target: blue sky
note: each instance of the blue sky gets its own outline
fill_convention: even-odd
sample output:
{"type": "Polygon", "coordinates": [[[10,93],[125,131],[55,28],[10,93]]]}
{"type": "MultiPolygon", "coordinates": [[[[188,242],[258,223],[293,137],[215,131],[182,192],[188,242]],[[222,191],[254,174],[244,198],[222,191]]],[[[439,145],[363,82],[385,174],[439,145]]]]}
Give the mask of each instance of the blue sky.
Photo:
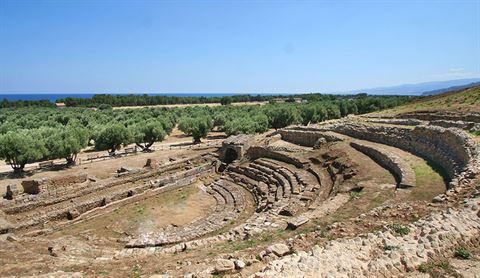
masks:
{"type": "Polygon", "coordinates": [[[65,92],[101,93],[222,92],[257,93],[266,92],[324,92],[440,80],[480,77],[480,0],[466,1],[203,1],[91,1],[52,1],[0,0],[0,92],[65,92]]]}

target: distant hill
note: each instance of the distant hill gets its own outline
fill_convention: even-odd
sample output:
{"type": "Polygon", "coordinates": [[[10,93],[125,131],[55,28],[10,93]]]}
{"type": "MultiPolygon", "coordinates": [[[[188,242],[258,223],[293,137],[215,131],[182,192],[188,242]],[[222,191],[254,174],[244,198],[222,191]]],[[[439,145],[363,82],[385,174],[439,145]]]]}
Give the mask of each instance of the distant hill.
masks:
{"type": "Polygon", "coordinates": [[[351,94],[364,93],[376,95],[382,95],[387,94],[392,95],[422,95],[426,92],[429,93],[433,91],[440,90],[446,90],[442,92],[451,90],[452,87],[465,86],[470,87],[472,83],[476,83],[480,82],[480,78],[472,78],[468,79],[463,79],[443,81],[426,82],[422,83],[414,84],[407,84],[389,87],[382,87],[349,91],[344,93],[351,94]]]}
{"type": "Polygon", "coordinates": [[[466,89],[454,90],[434,95],[426,96],[410,103],[380,112],[380,113],[395,114],[419,111],[445,111],[468,112],[476,112],[480,113],[480,83],[478,86],[472,87],[466,89]]]}
{"type": "Polygon", "coordinates": [[[460,90],[466,89],[471,87],[480,86],[480,82],[474,82],[465,85],[455,86],[447,88],[435,90],[430,91],[422,93],[422,96],[425,96],[436,95],[451,91],[460,90]]]}

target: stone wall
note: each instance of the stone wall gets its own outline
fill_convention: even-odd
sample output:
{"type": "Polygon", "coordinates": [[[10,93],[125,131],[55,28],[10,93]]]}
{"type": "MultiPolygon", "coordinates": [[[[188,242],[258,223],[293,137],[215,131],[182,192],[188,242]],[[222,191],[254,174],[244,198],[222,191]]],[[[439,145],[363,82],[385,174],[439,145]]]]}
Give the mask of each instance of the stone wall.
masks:
{"type": "MultiPolygon", "coordinates": [[[[17,224],[14,229],[23,229],[53,220],[66,219],[64,218],[72,219],[77,217],[83,213],[98,207],[104,206],[112,202],[119,201],[128,197],[142,193],[150,189],[154,189],[166,187],[172,187],[177,188],[190,184],[203,175],[207,175],[212,172],[213,166],[209,164],[205,164],[194,168],[165,176],[153,181],[140,184],[135,187],[122,187],[117,190],[109,190],[103,191],[97,188],[94,195],[90,198],[79,198],[83,200],[76,201],[72,198],[70,203],[62,199],[65,205],[55,206],[55,209],[47,208],[43,208],[44,212],[40,214],[36,217],[31,219],[26,219],[17,224]]],[[[9,214],[22,213],[26,210],[16,207],[3,210],[9,214]]],[[[122,184],[127,183],[127,180],[131,181],[132,177],[128,179],[118,180],[118,184],[122,184]]],[[[26,206],[32,209],[38,210],[41,208],[30,207],[27,202],[26,206]]],[[[136,177],[138,181],[141,178],[136,177]]]]}
{"type": "Polygon", "coordinates": [[[376,123],[387,124],[402,125],[415,126],[423,124],[425,124],[425,121],[420,120],[416,119],[386,119],[378,118],[364,117],[369,119],[367,120],[370,122],[376,123]]]}
{"type": "Polygon", "coordinates": [[[254,143],[254,136],[252,135],[238,134],[240,135],[236,135],[228,137],[227,139],[222,142],[222,146],[220,150],[220,160],[224,161],[226,157],[227,151],[228,149],[232,150],[236,153],[237,159],[241,159],[245,154],[248,150],[250,146],[254,143]]]}
{"type": "Polygon", "coordinates": [[[301,161],[301,160],[297,158],[284,153],[281,153],[273,151],[263,147],[257,146],[252,146],[254,147],[250,147],[247,153],[248,157],[253,160],[261,157],[270,158],[292,164],[300,168],[302,168],[309,162],[307,161],[301,161]]]}
{"type": "Polygon", "coordinates": [[[417,111],[419,112],[401,114],[394,117],[399,118],[407,118],[423,120],[428,121],[440,120],[457,121],[465,121],[477,123],[480,123],[480,113],[464,113],[441,111],[442,112],[421,111],[417,111]]]}
{"type": "MultiPolygon", "coordinates": [[[[372,126],[356,123],[348,123],[344,124],[333,125],[328,128],[334,131],[353,137],[370,141],[384,144],[400,148],[422,157],[442,167],[445,171],[449,178],[453,180],[455,176],[465,171],[472,173],[477,173],[479,169],[469,167],[469,163],[474,159],[478,159],[478,150],[475,142],[462,130],[453,128],[446,128],[435,126],[418,126],[413,130],[406,128],[379,126],[372,126]]],[[[453,187],[457,181],[453,181],[453,187]]]]}
{"type": "Polygon", "coordinates": [[[402,188],[407,187],[412,187],[416,185],[416,178],[415,174],[409,165],[404,160],[397,156],[391,153],[381,151],[372,146],[351,142],[350,145],[354,148],[370,157],[380,165],[385,168],[392,172],[395,177],[397,181],[397,186],[402,188]]]}
{"type": "Polygon", "coordinates": [[[462,129],[467,130],[471,130],[475,127],[479,125],[480,125],[473,122],[458,121],[440,120],[429,121],[429,125],[441,126],[442,127],[448,128],[453,127],[462,129]]]}
{"type": "Polygon", "coordinates": [[[324,138],[328,142],[332,142],[344,140],[342,137],[331,132],[325,131],[321,131],[313,129],[309,130],[308,128],[302,129],[304,128],[300,129],[285,129],[279,130],[279,134],[282,136],[282,140],[303,146],[310,147],[314,147],[319,139],[324,138]]]}
{"type": "Polygon", "coordinates": [[[51,178],[43,178],[31,180],[24,181],[21,183],[23,188],[24,192],[30,194],[39,194],[45,192],[52,191],[56,190],[61,187],[65,187],[74,184],[82,183],[87,181],[87,174],[83,173],[75,175],[69,175],[51,178]]]}

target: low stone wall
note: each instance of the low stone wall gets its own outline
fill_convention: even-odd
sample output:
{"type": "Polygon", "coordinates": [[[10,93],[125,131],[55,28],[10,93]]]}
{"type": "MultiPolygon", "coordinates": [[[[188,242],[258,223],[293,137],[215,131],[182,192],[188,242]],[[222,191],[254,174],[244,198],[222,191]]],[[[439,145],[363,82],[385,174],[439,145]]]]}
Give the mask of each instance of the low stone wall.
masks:
{"type": "Polygon", "coordinates": [[[479,125],[473,122],[458,121],[440,120],[429,121],[429,125],[441,126],[442,127],[448,128],[455,127],[453,128],[458,128],[466,130],[470,130],[479,125]]]}
{"type": "Polygon", "coordinates": [[[36,218],[23,221],[16,225],[14,229],[19,230],[40,224],[50,220],[69,219],[74,219],[83,213],[98,207],[104,206],[112,202],[118,201],[134,195],[142,193],[147,190],[163,187],[169,187],[171,186],[177,188],[190,184],[203,175],[211,173],[213,169],[212,165],[206,164],[192,169],[170,175],[154,181],[141,184],[134,188],[124,188],[114,191],[109,190],[105,192],[100,191],[94,196],[83,201],[76,202],[74,201],[56,209],[50,209],[36,218]]]}
{"type": "Polygon", "coordinates": [[[279,130],[279,134],[282,136],[282,140],[303,146],[310,147],[314,147],[319,139],[324,138],[328,142],[342,141],[344,139],[337,134],[332,133],[327,131],[321,131],[314,129],[309,130],[308,128],[303,129],[295,129],[285,129],[279,130]]]}
{"type": "Polygon", "coordinates": [[[422,111],[417,111],[419,112],[401,114],[394,117],[399,118],[406,118],[423,120],[428,121],[442,120],[455,121],[465,121],[477,123],[480,123],[480,113],[464,113],[441,111],[442,112],[422,111]]]}
{"type": "Polygon", "coordinates": [[[397,186],[403,188],[408,187],[412,187],[416,185],[416,179],[415,174],[409,165],[401,158],[393,154],[381,151],[372,146],[351,142],[350,145],[357,150],[365,154],[371,158],[378,163],[378,164],[392,172],[395,177],[397,181],[397,186]]]}
{"type": "Polygon", "coordinates": [[[58,189],[58,188],[80,183],[87,181],[87,174],[83,173],[76,175],[68,175],[59,177],[51,178],[44,178],[24,181],[21,183],[23,188],[24,192],[30,194],[38,194],[44,192],[53,191],[58,189]]]}
{"type": "Polygon", "coordinates": [[[427,123],[426,122],[421,120],[415,119],[395,119],[369,118],[367,117],[369,122],[375,123],[388,124],[400,125],[415,126],[423,124],[427,123]]]}
{"type": "Polygon", "coordinates": [[[254,146],[249,148],[247,152],[247,156],[253,160],[262,157],[270,158],[291,164],[292,164],[300,168],[302,168],[309,162],[307,161],[302,161],[296,157],[290,156],[285,153],[281,153],[269,150],[269,149],[262,147],[258,146],[254,146]]]}
{"type": "Polygon", "coordinates": [[[454,180],[456,176],[463,172],[469,172],[468,175],[476,174],[479,170],[474,167],[470,167],[470,162],[478,157],[478,150],[475,142],[462,130],[453,128],[446,128],[435,126],[418,126],[414,129],[384,126],[373,126],[356,123],[346,123],[329,126],[328,129],[353,137],[370,141],[384,144],[400,148],[420,156],[442,167],[453,183],[451,186],[455,186],[458,181],[454,180]]]}

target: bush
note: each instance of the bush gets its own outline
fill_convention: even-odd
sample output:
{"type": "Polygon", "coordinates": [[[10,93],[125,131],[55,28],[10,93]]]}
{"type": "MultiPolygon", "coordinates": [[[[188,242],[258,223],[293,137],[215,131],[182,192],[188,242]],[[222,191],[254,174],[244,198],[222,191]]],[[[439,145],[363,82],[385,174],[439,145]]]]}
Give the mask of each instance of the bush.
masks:
{"type": "Polygon", "coordinates": [[[98,109],[101,110],[107,110],[112,109],[112,106],[108,104],[102,104],[98,106],[98,109]]]}
{"type": "Polygon", "coordinates": [[[403,226],[399,224],[393,224],[389,225],[389,228],[393,230],[396,234],[401,236],[408,235],[410,233],[410,229],[407,227],[403,226]]]}
{"type": "Polygon", "coordinates": [[[221,105],[228,105],[232,103],[233,102],[233,98],[229,96],[225,96],[223,97],[222,97],[220,101],[221,105]]]}
{"type": "Polygon", "coordinates": [[[422,264],[418,267],[418,271],[422,273],[427,273],[429,270],[428,266],[426,264],[422,264]]]}
{"type": "Polygon", "coordinates": [[[359,199],[360,198],[362,193],[361,192],[351,191],[350,193],[350,197],[349,199],[350,201],[359,199]]]}
{"type": "Polygon", "coordinates": [[[463,247],[458,247],[455,251],[455,257],[462,259],[470,259],[471,257],[471,255],[469,251],[463,247]]]}

